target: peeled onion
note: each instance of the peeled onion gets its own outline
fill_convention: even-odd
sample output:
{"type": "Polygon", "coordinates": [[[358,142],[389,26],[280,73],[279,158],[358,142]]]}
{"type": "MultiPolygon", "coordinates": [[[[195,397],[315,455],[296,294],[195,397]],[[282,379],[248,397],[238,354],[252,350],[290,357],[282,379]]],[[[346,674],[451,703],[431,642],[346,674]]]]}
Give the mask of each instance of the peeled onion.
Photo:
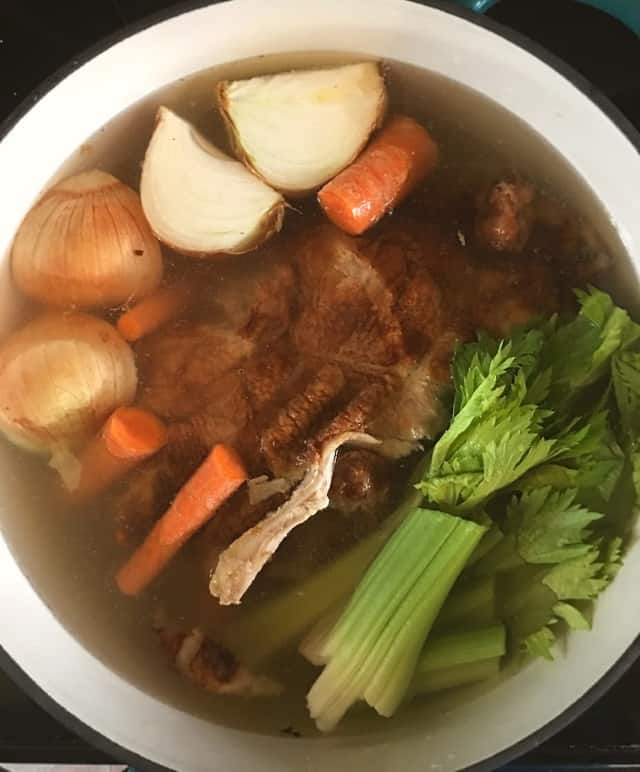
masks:
{"type": "Polygon", "coordinates": [[[366,62],[325,69],[289,72],[237,81],[220,83],[218,87],[218,103],[227,123],[236,152],[255,172],[271,186],[293,196],[303,195],[320,187],[354,160],[365,145],[372,131],[382,123],[386,105],[386,93],[384,81],[377,62],[366,62]]]}
{"type": "Polygon", "coordinates": [[[12,269],[15,283],[28,296],[47,305],[84,308],[117,306],[144,296],[154,291],[161,282],[163,269],[160,247],[145,219],[138,195],[130,188],[111,175],[99,170],[92,170],[67,178],[46,192],[26,216],[18,231],[12,250],[12,269]]]}
{"type": "Polygon", "coordinates": [[[130,403],[134,398],[137,386],[137,376],[133,353],[114,327],[100,319],[78,312],[50,312],[44,314],[10,335],[0,346],[0,431],[13,443],[31,451],[54,453],[60,446],[71,447],[85,440],[98,430],[110,413],[118,406],[130,403]]]}
{"type": "Polygon", "coordinates": [[[156,127],[146,152],[141,181],[141,199],[145,214],[154,232],[163,243],[184,254],[205,257],[223,253],[239,254],[252,250],[281,228],[284,215],[284,201],[282,197],[245,168],[241,163],[225,154],[206,140],[187,122],[166,108],[160,107],[156,127]]]}

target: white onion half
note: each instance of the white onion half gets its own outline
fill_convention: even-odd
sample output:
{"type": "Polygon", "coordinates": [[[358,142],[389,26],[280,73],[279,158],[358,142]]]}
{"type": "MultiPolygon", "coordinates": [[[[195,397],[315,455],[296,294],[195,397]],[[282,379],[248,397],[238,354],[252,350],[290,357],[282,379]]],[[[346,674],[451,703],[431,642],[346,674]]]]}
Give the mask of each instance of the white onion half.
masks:
{"type": "Polygon", "coordinates": [[[320,187],[355,159],[367,142],[372,131],[381,124],[387,104],[384,80],[377,62],[367,62],[326,69],[290,72],[238,81],[220,83],[218,87],[218,103],[227,123],[237,155],[271,186],[293,196],[301,196],[320,187]]]}
{"type": "Polygon", "coordinates": [[[284,199],[245,168],[241,163],[225,154],[206,140],[187,122],[165,107],[160,107],[155,130],[146,152],[141,179],[141,199],[145,214],[156,236],[167,245],[184,254],[205,257],[221,253],[242,253],[252,250],[281,228],[284,215],[284,199]]]}

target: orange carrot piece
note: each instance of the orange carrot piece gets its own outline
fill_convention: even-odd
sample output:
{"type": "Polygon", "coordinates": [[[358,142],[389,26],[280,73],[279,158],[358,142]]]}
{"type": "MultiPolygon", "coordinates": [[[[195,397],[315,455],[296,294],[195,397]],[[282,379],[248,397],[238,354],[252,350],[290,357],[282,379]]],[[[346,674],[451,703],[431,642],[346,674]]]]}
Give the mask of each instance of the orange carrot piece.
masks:
{"type": "Polygon", "coordinates": [[[322,188],[318,194],[318,200],[326,214],[338,227],[352,235],[360,235],[377,222],[387,212],[398,204],[436,165],[438,154],[437,145],[424,128],[410,117],[400,115],[392,118],[356,160],[322,188]]]}
{"type": "Polygon", "coordinates": [[[102,434],[106,446],[111,455],[120,458],[144,458],[154,453],[167,443],[167,430],[162,421],[149,411],[138,407],[120,407],[114,411],[104,427],[102,434]]]}
{"type": "Polygon", "coordinates": [[[121,592],[127,595],[136,595],[146,588],[160,573],[189,538],[209,520],[219,506],[236,491],[247,478],[247,473],[240,459],[232,449],[220,444],[215,446],[202,464],[182,488],[166,512],[156,523],[142,544],[133,554],[116,575],[116,582],[121,592]]]}
{"type": "Polygon", "coordinates": [[[111,484],[125,475],[135,466],[161,449],[167,442],[167,431],[163,422],[150,412],[136,407],[120,407],[114,411],[99,434],[89,441],[80,458],[81,469],[80,478],[77,488],[71,491],[71,496],[76,502],[83,501],[107,489],[111,484]]]}
{"type": "Polygon", "coordinates": [[[155,293],[143,299],[121,316],[117,322],[117,327],[122,336],[129,341],[135,341],[155,331],[178,315],[188,302],[190,290],[185,284],[161,289],[155,293]]]}

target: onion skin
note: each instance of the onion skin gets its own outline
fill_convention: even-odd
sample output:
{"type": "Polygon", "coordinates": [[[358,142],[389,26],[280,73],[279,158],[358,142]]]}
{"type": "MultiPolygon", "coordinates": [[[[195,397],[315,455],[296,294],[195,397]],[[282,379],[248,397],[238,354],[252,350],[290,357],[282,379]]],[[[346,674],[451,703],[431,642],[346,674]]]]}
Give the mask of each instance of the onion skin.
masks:
{"type": "Polygon", "coordinates": [[[160,285],[163,273],[161,249],[144,216],[138,195],[130,188],[111,175],[98,170],[92,170],[67,178],[46,192],[25,217],[17,233],[12,250],[12,268],[14,282],[25,295],[45,305],[86,309],[117,306],[148,295],[160,285]]]}
{"type": "Polygon", "coordinates": [[[113,326],[97,318],[78,312],[47,312],[8,336],[0,346],[0,431],[14,444],[33,452],[52,453],[62,445],[72,448],[79,445],[96,432],[115,408],[133,401],[137,387],[137,375],[133,352],[113,326]]]}

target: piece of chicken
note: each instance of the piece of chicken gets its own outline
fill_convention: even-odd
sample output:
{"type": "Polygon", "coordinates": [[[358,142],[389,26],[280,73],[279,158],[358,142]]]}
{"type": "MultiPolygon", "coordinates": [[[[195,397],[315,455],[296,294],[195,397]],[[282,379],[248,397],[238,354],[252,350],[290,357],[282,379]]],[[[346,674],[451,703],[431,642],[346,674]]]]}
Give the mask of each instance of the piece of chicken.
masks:
{"type": "Polygon", "coordinates": [[[210,582],[210,592],[217,597],[222,605],[238,604],[245,593],[265,564],[272,556],[290,531],[329,505],[329,493],[338,449],[345,444],[355,444],[361,446],[375,446],[379,442],[368,435],[356,433],[345,433],[327,441],[321,449],[319,458],[311,464],[305,476],[287,501],[252,528],[246,531],[222,553],[210,582]]]}
{"type": "Polygon", "coordinates": [[[517,254],[526,252],[526,259],[541,259],[553,262],[556,268],[580,283],[585,283],[610,266],[611,260],[603,244],[591,226],[566,204],[538,190],[528,181],[513,175],[495,183],[477,197],[477,208],[475,228],[476,239],[480,245],[496,251],[517,254]]]}
{"type": "Polygon", "coordinates": [[[197,686],[211,693],[248,697],[266,697],[280,695],[283,690],[282,685],[270,678],[252,673],[247,667],[239,663],[231,652],[204,634],[200,629],[196,628],[187,633],[174,630],[158,622],[154,629],[179,672],[197,686]]]}

